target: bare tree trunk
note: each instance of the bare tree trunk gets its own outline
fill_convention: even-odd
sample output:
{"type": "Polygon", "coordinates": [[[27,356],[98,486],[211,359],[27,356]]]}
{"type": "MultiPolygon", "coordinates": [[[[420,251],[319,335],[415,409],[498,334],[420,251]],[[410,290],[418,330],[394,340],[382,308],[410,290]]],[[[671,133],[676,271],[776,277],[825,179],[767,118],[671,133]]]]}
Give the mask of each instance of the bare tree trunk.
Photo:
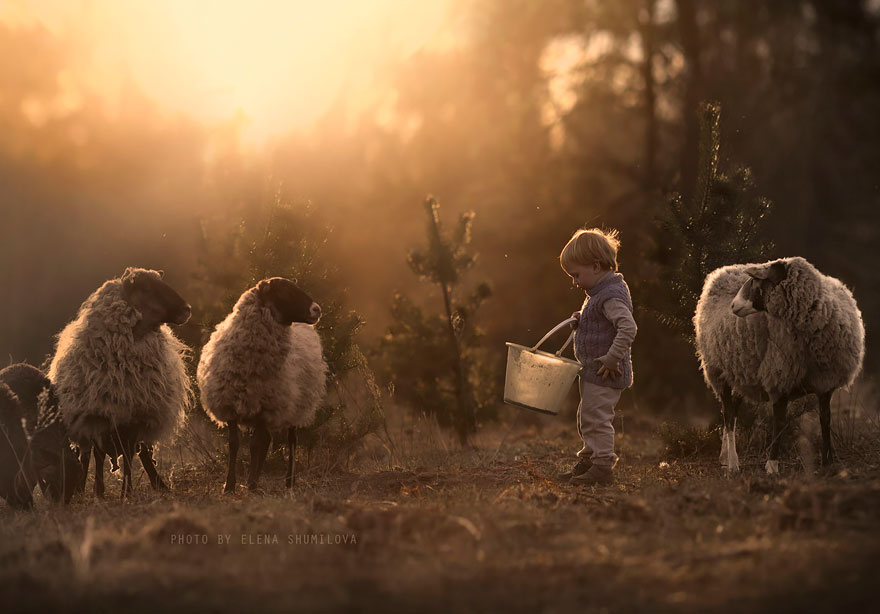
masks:
{"type": "Polygon", "coordinates": [[[700,59],[700,41],[696,15],[696,7],[693,0],[676,0],[678,20],[685,65],[685,89],[682,110],[682,117],[685,128],[685,139],[681,150],[680,192],[685,203],[690,203],[693,194],[699,160],[699,127],[698,106],[701,98],[702,86],[702,69],[700,59]]]}
{"type": "Polygon", "coordinates": [[[464,367],[458,336],[455,330],[454,317],[451,304],[450,291],[445,282],[442,286],[450,339],[453,345],[456,374],[456,396],[458,404],[458,417],[456,427],[461,444],[467,444],[468,435],[474,422],[469,402],[466,386],[467,382],[464,367]]]}
{"type": "Polygon", "coordinates": [[[644,59],[642,69],[644,84],[644,103],[645,119],[644,186],[645,192],[651,192],[656,184],[656,166],[657,130],[655,78],[653,68],[655,49],[655,32],[656,0],[645,0],[645,8],[641,12],[639,22],[644,59]]]}
{"type": "MultiPolygon", "coordinates": [[[[475,426],[475,419],[469,399],[464,363],[458,337],[455,328],[451,297],[451,287],[444,281],[440,284],[442,289],[450,339],[453,348],[456,373],[455,384],[458,409],[455,422],[455,427],[460,441],[464,446],[468,441],[468,436],[475,426]]],[[[438,246],[442,244],[439,228],[439,222],[436,208],[428,204],[432,230],[438,246]]]]}

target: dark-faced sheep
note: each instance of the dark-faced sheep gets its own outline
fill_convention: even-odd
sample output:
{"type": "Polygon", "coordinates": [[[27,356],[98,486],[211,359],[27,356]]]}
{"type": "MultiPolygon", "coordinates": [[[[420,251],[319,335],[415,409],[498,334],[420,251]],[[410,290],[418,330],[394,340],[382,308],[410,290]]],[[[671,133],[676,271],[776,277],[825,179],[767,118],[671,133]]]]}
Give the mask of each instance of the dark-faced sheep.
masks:
{"type": "MultiPolygon", "coordinates": [[[[25,448],[17,449],[14,456],[20,460],[15,463],[21,469],[21,463],[28,465],[27,478],[28,498],[36,482],[48,498],[56,502],[68,502],[82,480],[80,466],[71,448],[66,429],[59,414],[57,397],[49,380],[38,368],[20,362],[0,370],[0,381],[17,399],[16,415],[8,413],[16,406],[7,403],[4,415],[11,416],[21,424],[27,443],[25,448]]],[[[1,471],[8,472],[11,466],[4,463],[1,471]]],[[[11,445],[13,440],[0,440],[0,444],[11,445]]],[[[4,418],[4,425],[10,421],[4,418]]]]}
{"type": "Polygon", "coordinates": [[[770,402],[773,407],[773,434],[770,455],[765,467],[768,473],[778,473],[780,434],[785,424],[788,402],[811,393],[818,396],[822,441],[822,463],[828,466],[833,460],[830,424],[831,398],[836,389],[851,385],[861,370],[864,354],[864,329],[860,312],[850,291],[837,279],[824,275],[803,258],[795,257],[758,264],[731,265],[715,270],[707,276],[694,318],[698,355],[706,382],[722,403],[723,427],[721,461],[731,473],[739,469],[735,440],[735,422],[740,399],[746,399],[755,403],[770,402]]]}
{"type": "Polygon", "coordinates": [[[152,486],[157,489],[166,488],[156,470],[152,456],[152,444],[169,436],[184,420],[184,411],[192,400],[191,386],[184,363],[188,348],[174,336],[167,324],[183,324],[190,318],[191,308],[179,294],[162,280],[161,272],[129,267],[121,277],[107,281],[82,304],[76,317],[59,335],[49,374],[58,395],[61,413],[72,439],[80,443],[83,474],[87,473],[90,450],[94,449],[96,467],[95,493],[103,496],[103,468],[105,455],[109,454],[113,463],[120,454],[123,458],[123,497],[132,492],[131,463],[136,449],[152,486]]]}
{"type": "Polygon", "coordinates": [[[32,491],[37,478],[28,454],[28,439],[24,429],[23,414],[18,397],[6,384],[0,383],[0,494],[12,508],[27,509],[33,506],[32,491]]]}
{"type": "Polygon", "coordinates": [[[234,492],[236,480],[235,467],[239,441],[239,423],[253,428],[248,487],[255,490],[270,443],[270,430],[287,428],[288,456],[286,486],[292,488],[297,427],[309,425],[314,419],[317,407],[325,394],[327,365],[323,357],[321,342],[314,325],[321,316],[321,308],[292,281],[278,277],[264,280],[242,294],[230,314],[218,325],[203,349],[197,372],[197,378],[203,405],[209,416],[219,425],[228,425],[229,461],[225,492],[234,492]]]}

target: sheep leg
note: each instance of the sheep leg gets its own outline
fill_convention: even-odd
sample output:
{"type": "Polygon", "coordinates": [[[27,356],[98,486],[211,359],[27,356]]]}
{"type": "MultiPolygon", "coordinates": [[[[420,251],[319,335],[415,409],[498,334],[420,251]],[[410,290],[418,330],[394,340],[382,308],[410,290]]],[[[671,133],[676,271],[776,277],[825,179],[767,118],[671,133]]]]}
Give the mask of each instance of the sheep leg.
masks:
{"type": "Polygon", "coordinates": [[[237,421],[231,421],[227,423],[228,433],[229,455],[229,462],[226,483],[224,489],[224,493],[234,493],[236,480],[235,472],[235,468],[239,446],[239,431],[237,421]]]}
{"type": "Polygon", "coordinates": [[[132,468],[134,453],[136,442],[133,438],[127,436],[121,439],[121,444],[123,460],[123,481],[121,498],[124,499],[133,493],[132,468]]]}
{"type": "Polygon", "coordinates": [[[779,471],[778,466],[781,435],[786,423],[788,399],[783,397],[777,400],[773,406],[773,434],[771,446],[770,457],[765,466],[766,473],[771,474],[778,474],[779,471]]]}
{"type": "Polygon", "coordinates": [[[729,442],[726,423],[722,414],[722,424],[721,447],[719,458],[719,462],[721,466],[726,467],[728,466],[729,449],[729,442]]]}
{"type": "Polygon", "coordinates": [[[834,390],[819,395],[819,414],[822,439],[822,465],[827,466],[834,462],[834,456],[832,448],[831,433],[831,401],[834,391],[834,390]]]}
{"type": "Polygon", "coordinates": [[[103,498],[105,493],[104,476],[104,461],[106,453],[98,446],[94,446],[92,449],[95,461],[95,472],[94,493],[96,497],[103,498]]]}
{"type": "Polygon", "coordinates": [[[156,468],[156,464],[153,457],[153,447],[141,441],[138,447],[138,456],[144,469],[148,476],[151,485],[154,490],[168,491],[169,489],[159,475],[156,468]]]}
{"type": "Polygon", "coordinates": [[[248,488],[251,490],[256,490],[258,481],[269,447],[271,440],[270,434],[265,425],[257,425],[254,429],[250,447],[251,457],[251,462],[248,480],[248,488]]]}
{"type": "Polygon", "coordinates": [[[91,443],[79,444],[79,456],[82,472],[82,477],[81,482],[77,489],[77,490],[84,493],[87,479],[88,471],[93,449],[91,443]]]}
{"type": "Polygon", "coordinates": [[[722,464],[727,466],[727,473],[731,474],[740,470],[738,455],[736,449],[735,435],[736,421],[738,411],[739,403],[737,399],[735,399],[729,386],[724,386],[721,396],[723,425],[721,458],[722,464]]]}
{"type": "Polygon", "coordinates": [[[285,485],[288,489],[292,488],[295,478],[294,470],[296,443],[296,427],[289,427],[288,432],[288,458],[287,471],[285,481],[285,485]]]}

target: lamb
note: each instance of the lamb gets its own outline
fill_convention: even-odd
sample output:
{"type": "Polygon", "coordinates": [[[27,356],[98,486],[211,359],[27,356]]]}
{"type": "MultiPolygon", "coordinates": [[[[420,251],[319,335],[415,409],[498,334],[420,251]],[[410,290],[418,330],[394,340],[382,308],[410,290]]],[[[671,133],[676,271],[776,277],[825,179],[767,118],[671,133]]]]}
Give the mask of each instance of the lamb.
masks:
{"type": "Polygon", "coordinates": [[[321,315],[321,307],[292,280],[276,277],[262,281],[242,294],[230,314],[218,325],[203,349],[197,370],[197,379],[203,405],[210,418],[219,426],[228,425],[229,463],[224,492],[233,493],[236,485],[235,466],[239,443],[239,423],[253,428],[248,488],[255,490],[270,443],[270,431],[287,427],[288,462],[285,483],[287,488],[293,487],[296,428],[311,424],[326,390],[327,365],[324,359],[320,338],[314,327],[321,315]]]}
{"type": "Polygon", "coordinates": [[[822,463],[829,466],[834,459],[831,441],[830,410],[832,396],[836,389],[850,386],[861,371],[864,354],[864,328],[860,312],[851,292],[839,280],[822,274],[804,258],[794,257],[757,264],[740,264],[720,268],[707,275],[694,318],[698,356],[705,380],[722,404],[723,427],[721,461],[730,473],[740,470],[735,441],[735,423],[739,404],[743,398],[756,403],[769,401],[773,406],[773,434],[770,457],[765,466],[766,473],[778,474],[779,436],[785,424],[788,402],[812,393],[818,396],[822,441],[822,463]]]}
{"type": "Polygon", "coordinates": [[[16,500],[12,503],[28,505],[35,484],[39,483],[42,491],[53,501],[68,503],[81,481],[81,471],[80,466],[71,448],[66,429],[60,418],[57,397],[49,380],[38,368],[20,362],[0,370],[0,379],[5,391],[3,424],[13,428],[10,438],[0,442],[7,445],[6,456],[12,451],[16,460],[13,464],[4,460],[2,472],[13,470],[20,475],[21,485],[12,489],[19,494],[10,495],[16,500]],[[10,394],[14,396],[14,402],[10,402],[10,394]],[[22,433],[25,442],[22,448],[22,433]]]}
{"type": "Polygon", "coordinates": [[[93,447],[96,464],[95,494],[102,497],[104,456],[110,454],[113,464],[120,454],[123,458],[122,498],[132,493],[131,463],[137,445],[138,455],[154,489],[167,488],[157,473],[152,456],[152,444],[169,436],[184,420],[186,408],[192,403],[192,387],[183,362],[189,349],[173,335],[167,324],[184,324],[191,316],[191,307],[180,295],[162,280],[163,272],[130,267],[118,278],[108,280],[83,303],[76,318],[59,334],[56,349],[48,374],[58,394],[60,411],[72,439],[81,445],[80,461],[85,475],[88,469],[89,455],[93,447]]]}

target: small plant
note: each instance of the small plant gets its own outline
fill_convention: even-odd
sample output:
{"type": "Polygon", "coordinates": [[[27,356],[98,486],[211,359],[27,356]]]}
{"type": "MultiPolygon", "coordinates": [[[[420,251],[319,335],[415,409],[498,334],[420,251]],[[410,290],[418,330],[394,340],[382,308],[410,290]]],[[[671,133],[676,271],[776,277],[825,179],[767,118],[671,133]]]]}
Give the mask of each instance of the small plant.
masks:
{"type": "Polygon", "coordinates": [[[657,428],[657,435],[664,446],[665,458],[669,460],[678,460],[716,455],[720,452],[720,437],[718,428],[705,429],[683,424],[673,421],[665,421],[657,428]]]}
{"type": "Polygon", "coordinates": [[[723,170],[720,153],[720,103],[709,102],[702,105],[700,119],[701,131],[698,176],[691,200],[686,203],[677,192],[669,197],[657,224],[658,242],[663,251],[657,254],[658,260],[664,264],[665,274],[658,277],[664,281],[649,284],[649,291],[645,293],[646,303],[658,319],[683,337],[693,342],[694,338],[692,319],[705,278],[711,271],[725,265],[763,260],[773,244],[762,239],[762,225],[771,205],[770,201],[759,194],[750,168],[735,165],[730,171],[723,170]]]}
{"type": "Polygon", "coordinates": [[[383,357],[383,375],[399,397],[409,404],[413,411],[434,415],[441,426],[454,429],[462,445],[466,443],[480,421],[492,417],[497,393],[489,355],[480,345],[484,334],[475,324],[477,310],[492,295],[488,283],[479,283],[470,295],[463,299],[459,298],[462,275],[476,264],[477,256],[470,249],[473,211],[462,214],[454,231],[448,234],[443,231],[439,215],[439,203],[429,196],[424,203],[427,220],[427,248],[410,250],[407,261],[413,272],[421,278],[439,286],[443,299],[443,308],[440,314],[427,314],[409,298],[398,292],[393,297],[391,308],[392,323],[378,347],[383,357]]]}

